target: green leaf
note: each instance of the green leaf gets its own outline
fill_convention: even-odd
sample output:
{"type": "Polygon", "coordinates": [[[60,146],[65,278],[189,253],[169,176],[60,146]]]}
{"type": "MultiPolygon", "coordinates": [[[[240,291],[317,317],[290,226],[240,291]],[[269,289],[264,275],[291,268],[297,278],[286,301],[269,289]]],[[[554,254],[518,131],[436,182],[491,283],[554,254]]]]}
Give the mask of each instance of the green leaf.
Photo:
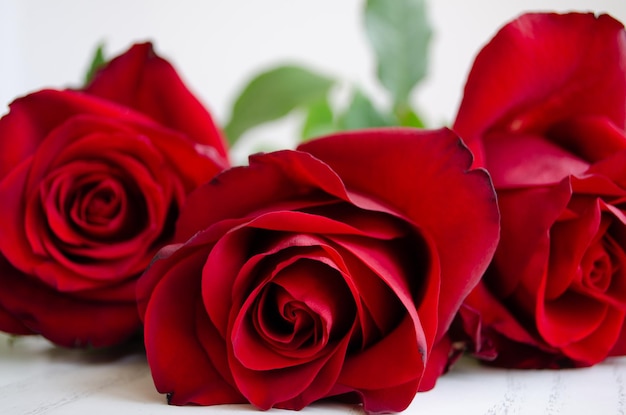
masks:
{"type": "Polygon", "coordinates": [[[417,113],[412,110],[410,106],[406,105],[401,105],[396,107],[394,113],[396,115],[399,125],[402,126],[421,128],[426,128],[424,123],[417,113]]]}
{"type": "Polygon", "coordinates": [[[249,82],[235,102],[230,119],[225,128],[225,132],[231,145],[245,132],[249,129],[263,123],[281,118],[296,108],[301,108],[321,99],[326,96],[334,81],[321,75],[314,73],[303,67],[288,65],[272,69],[258,75],[249,82]]]}
{"type": "Polygon", "coordinates": [[[364,17],[365,29],[377,59],[377,74],[381,83],[392,95],[394,106],[407,103],[411,92],[417,83],[425,77],[427,70],[427,63],[428,47],[432,32],[427,18],[425,0],[367,0],[364,17]]]}
{"type": "Polygon", "coordinates": [[[302,130],[301,136],[303,141],[311,138],[325,135],[334,132],[336,129],[332,107],[331,106],[326,96],[325,98],[312,103],[307,109],[307,115],[302,130]]]}
{"type": "Polygon", "coordinates": [[[354,94],[351,102],[345,113],[341,116],[339,123],[340,127],[345,130],[350,130],[374,127],[387,126],[392,124],[388,118],[381,114],[366,96],[361,91],[357,90],[354,94]]]}
{"type": "Polygon", "coordinates": [[[95,51],[91,60],[91,64],[90,64],[84,79],[84,84],[86,85],[90,83],[97,70],[104,66],[107,62],[107,61],[104,55],[104,44],[100,43],[97,47],[95,51]]]}

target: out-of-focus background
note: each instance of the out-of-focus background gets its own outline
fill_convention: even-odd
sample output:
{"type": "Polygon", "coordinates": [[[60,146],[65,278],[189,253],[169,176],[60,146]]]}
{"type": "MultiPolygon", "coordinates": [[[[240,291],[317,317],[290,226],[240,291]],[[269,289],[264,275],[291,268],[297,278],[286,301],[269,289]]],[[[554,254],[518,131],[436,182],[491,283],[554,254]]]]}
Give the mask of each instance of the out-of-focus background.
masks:
{"type": "MultiPolygon", "coordinates": [[[[153,40],[158,53],[172,61],[189,86],[210,109],[219,123],[226,122],[233,101],[247,80],[261,70],[288,61],[308,66],[324,74],[357,84],[376,100],[384,100],[386,96],[376,80],[374,62],[363,28],[362,12],[364,0],[188,0],[166,1],[144,0],[0,0],[0,115],[14,98],[44,87],[79,86],[96,45],[104,41],[108,57],[127,49],[133,42],[153,40]]],[[[449,124],[454,116],[461,96],[464,81],[476,53],[503,24],[525,11],[539,10],[607,12],[622,21],[626,21],[626,0],[430,0],[427,4],[434,35],[431,45],[428,77],[416,90],[412,101],[420,111],[429,126],[436,127],[449,124]]],[[[255,133],[267,135],[286,133],[278,125],[255,133]]]]}

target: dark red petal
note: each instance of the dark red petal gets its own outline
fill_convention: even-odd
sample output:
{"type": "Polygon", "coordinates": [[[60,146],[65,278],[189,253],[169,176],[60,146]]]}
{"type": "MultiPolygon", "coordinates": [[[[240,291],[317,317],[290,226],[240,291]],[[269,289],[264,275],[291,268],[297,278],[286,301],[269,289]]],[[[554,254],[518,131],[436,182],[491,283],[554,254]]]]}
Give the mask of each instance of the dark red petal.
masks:
{"type": "Polygon", "coordinates": [[[338,375],[343,365],[349,342],[349,336],[345,336],[342,340],[317,374],[314,380],[306,386],[302,392],[296,396],[274,405],[278,408],[282,408],[299,410],[320,399],[330,396],[330,391],[335,384],[338,375]]]}
{"type": "MultiPolygon", "coordinates": [[[[321,216],[335,221],[342,226],[348,225],[356,231],[351,233],[359,234],[376,239],[391,240],[395,238],[399,238],[408,234],[412,231],[411,227],[407,225],[405,221],[396,217],[392,214],[362,209],[352,204],[344,202],[332,203],[317,206],[312,206],[302,210],[304,212],[321,216]]],[[[367,204],[376,205],[372,200],[367,204]]],[[[385,209],[381,206],[378,208],[384,211],[385,209]]],[[[349,196],[354,199],[354,194],[349,196]]]]}
{"type": "Polygon", "coordinates": [[[401,412],[405,410],[411,403],[415,397],[415,391],[418,386],[419,380],[412,380],[406,383],[389,388],[377,390],[359,391],[359,394],[362,396],[364,409],[370,413],[378,413],[401,412]]]}
{"type": "Polygon", "coordinates": [[[96,114],[112,120],[122,119],[129,123],[139,122],[144,124],[152,122],[140,114],[106,101],[75,91],[43,90],[17,99],[11,103],[9,113],[0,119],[0,179],[37,150],[50,131],[76,114],[96,114]]]}
{"type": "MultiPolygon", "coordinates": [[[[239,293],[233,289],[239,275],[248,276],[245,267],[264,256],[264,253],[247,259],[246,252],[252,236],[247,230],[242,232],[230,232],[222,238],[212,247],[202,271],[202,295],[209,317],[221,335],[226,338],[228,334],[229,320],[229,315],[236,312],[242,304],[235,301],[258,287],[253,285],[254,279],[245,288],[243,292],[239,293]]],[[[258,276],[263,279],[266,276],[258,276]]],[[[200,233],[200,237],[205,236],[200,233]]],[[[251,278],[257,277],[253,275],[251,278]]]]}
{"type": "Polygon", "coordinates": [[[591,335],[581,341],[572,343],[563,347],[564,354],[575,360],[577,366],[590,366],[602,361],[610,354],[611,350],[616,350],[617,342],[621,332],[621,328],[624,324],[626,313],[623,309],[610,308],[607,312],[605,317],[600,327],[591,335]]]}
{"type": "Polygon", "coordinates": [[[526,135],[509,135],[505,137],[496,134],[491,136],[485,142],[486,167],[491,175],[495,188],[500,192],[505,189],[533,186],[541,186],[557,184],[569,175],[581,175],[589,168],[589,164],[546,139],[540,136],[526,135]]]}
{"type": "Polygon", "coordinates": [[[346,277],[353,286],[354,295],[358,298],[357,306],[358,316],[362,338],[361,344],[364,349],[379,340],[396,326],[406,312],[405,308],[395,292],[385,281],[377,271],[373,269],[353,252],[341,246],[341,242],[335,242],[334,246],[347,268],[346,277]]]}
{"type": "MultiPolygon", "coordinates": [[[[619,193],[615,190],[607,191],[607,184],[601,187],[596,184],[596,194],[613,196],[618,195],[623,196],[626,191],[626,151],[620,151],[592,165],[587,172],[587,176],[596,175],[608,179],[621,188],[621,193],[619,193]]],[[[579,190],[586,193],[593,193],[589,190],[584,190],[590,188],[590,186],[586,186],[579,190]]]]}
{"type": "Polygon", "coordinates": [[[5,202],[0,205],[0,213],[6,220],[0,221],[0,249],[14,265],[29,275],[36,275],[53,287],[63,290],[72,291],[92,288],[97,286],[110,285],[114,281],[119,282],[141,271],[149,261],[144,252],[157,236],[153,236],[148,242],[138,242],[134,239],[127,243],[127,252],[123,256],[124,244],[104,244],[102,250],[88,249],[86,253],[105,256],[109,255],[110,262],[97,265],[91,260],[84,263],[76,263],[60,252],[57,238],[49,234],[49,226],[43,214],[37,192],[28,199],[37,199],[35,205],[24,200],[25,196],[21,194],[25,187],[24,178],[28,166],[24,165],[17,169],[0,183],[0,198],[5,202]],[[138,253],[145,256],[137,258],[138,253]],[[64,285],[64,280],[70,285],[64,285]],[[91,279],[85,276],[96,277],[91,279]],[[99,279],[99,283],[94,282],[99,279]]]}
{"type": "MultiPolygon", "coordinates": [[[[308,152],[328,164],[341,178],[351,192],[364,195],[399,212],[433,241],[441,263],[441,293],[439,306],[438,323],[442,334],[451,322],[463,299],[476,284],[491,260],[498,239],[499,227],[499,215],[491,182],[485,171],[467,171],[471,163],[471,154],[456,135],[448,130],[426,131],[411,129],[382,129],[339,134],[300,145],[299,150],[308,152]]],[[[360,207],[361,200],[353,199],[354,203],[360,207]]]]}
{"type": "Polygon", "coordinates": [[[145,168],[155,176],[168,174],[184,183],[185,191],[189,192],[212,177],[225,166],[221,161],[203,153],[201,148],[182,135],[162,129],[158,126],[131,117],[118,119],[95,114],[76,114],[51,129],[35,154],[34,171],[31,175],[30,185],[36,184],[51,168],[71,161],[90,159],[107,160],[128,159],[123,165],[138,164],[145,164],[145,168]]]}
{"type": "Polygon", "coordinates": [[[454,128],[466,141],[477,157],[475,165],[484,165],[480,137],[491,131],[535,133],[542,134],[554,124],[568,118],[592,114],[606,117],[619,127],[624,128],[626,116],[626,75],[626,33],[621,23],[607,15],[580,14],[574,13],[562,15],[542,13],[531,13],[522,16],[502,28],[477,57],[468,78],[454,128]]]}
{"type": "Polygon", "coordinates": [[[346,352],[349,342],[349,336],[345,336],[330,353],[323,357],[294,367],[273,371],[259,371],[249,370],[240,365],[235,357],[229,354],[229,360],[235,380],[243,395],[254,405],[262,409],[268,409],[274,406],[290,409],[300,409],[309,404],[326,396],[329,390],[334,386],[345,359],[346,352]]]}
{"type": "MultiPolygon", "coordinates": [[[[0,331],[12,334],[21,335],[36,334],[17,317],[11,313],[11,310],[5,309],[1,299],[0,302],[0,331]]],[[[15,272],[12,266],[5,259],[0,256],[0,282],[3,275],[8,275],[15,272]]]]}
{"type": "Polygon", "coordinates": [[[3,220],[0,220],[0,251],[6,256],[10,258],[13,264],[28,274],[32,274],[34,269],[41,261],[33,253],[32,247],[29,244],[24,231],[25,211],[26,202],[23,193],[29,169],[29,163],[27,162],[12,171],[10,175],[0,182],[0,216],[3,220]]]}
{"type": "Polygon", "coordinates": [[[536,319],[538,328],[548,343],[559,348],[578,365],[587,366],[600,362],[608,355],[618,339],[626,316],[626,311],[574,292],[568,292],[555,301],[546,301],[540,296],[537,306],[537,312],[536,319]]]}
{"type": "Polygon", "coordinates": [[[490,349],[499,343],[494,342],[494,336],[502,335],[516,343],[526,344],[535,347],[541,347],[542,341],[521,324],[518,319],[507,306],[507,304],[502,302],[491,293],[487,288],[485,284],[481,281],[465,300],[464,304],[465,312],[474,313],[478,318],[476,332],[468,333],[475,343],[477,353],[479,357],[493,359],[495,355],[502,353],[507,353],[508,350],[490,349]]]}
{"type": "Polygon", "coordinates": [[[97,72],[93,80],[84,90],[88,93],[112,101],[147,115],[159,123],[177,131],[185,133],[195,142],[211,146],[223,157],[227,157],[225,144],[220,133],[207,110],[184,84],[174,68],[168,61],[158,56],[149,42],[135,45],[123,54],[112,60],[103,68],[97,72]]]}
{"type": "MultiPolygon", "coordinates": [[[[79,296],[66,295],[48,287],[13,268],[4,258],[0,257],[0,281],[3,288],[0,292],[0,303],[3,309],[31,331],[42,335],[57,344],[68,347],[87,346],[101,347],[115,345],[127,339],[141,327],[134,301],[115,301],[84,299],[79,296]]],[[[4,330],[11,330],[10,326],[0,328],[4,330]]]]}
{"type": "MultiPolygon", "coordinates": [[[[0,179],[38,149],[51,131],[71,118],[82,114],[99,117],[102,125],[109,123],[117,129],[140,132],[150,138],[165,154],[190,153],[189,148],[198,155],[202,155],[203,163],[209,167],[214,166],[212,173],[208,178],[227,165],[225,158],[210,147],[192,140],[184,134],[176,131],[165,129],[147,117],[126,107],[77,91],[66,90],[62,91],[43,90],[18,99],[11,103],[9,113],[0,120],[0,179]]],[[[196,166],[187,166],[188,169],[203,167],[201,163],[196,166]]]]}
{"type": "Polygon", "coordinates": [[[37,334],[30,329],[26,326],[17,318],[8,311],[0,307],[0,331],[11,334],[16,335],[28,335],[37,334]]]}
{"type": "Polygon", "coordinates": [[[337,199],[348,200],[347,195],[341,179],[325,164],[305,153],[286,150],[272,153],[250,156],[250,166],[233,168],[218,175],[190,195],[181,213],[177,226],[177,240],[186,240],[197,232],[225,219],[252,217],[269,211],[288,210],[328,203],[329,197],[334,203],[337,199]],[[206,208],[206,203],[212,203],[211,209],[206,208]]]}
{"type": "MultiPolygon", "coordinates": [[[[612,173],[608,171],[614,167],[619,168],[617,165],[621,157],[614,157],[613,160],[605,164],[601,162],[591,166],[589,170],[583,175],[579,177],[575,176],[571,178],[573,193],[580,195],[587,195],[595,197],[600,196],[606,200],[610,200],[619,204],[622,199],[626,198],[626,188],[622,187],[608,176],[612,173]],[[605,167],[607,170],[602,171],[605,167]]],[[[626,162],[626,157],[623,161],[626,162]]]]}
{"type": "Polygon", "coordinates": [[[139,310],[144,322],[144,334],[147,355],[155,385],[160,392],[169,394],[171,403],[180,405],[192,403],[205,405],[229,403],[239,403],[245,401],[237,391],[224,380],[207,354],[200,339],[207,340],[206,334],[197,334],[196,330],[207,330],[214,343],[223,343],[223,339],[215,334],[215,330],[203,309],[200,288],[201,270],[207,253],[202,250],[183,247],[171,246],[160,252],[159,257],[140,279],[138,285],[139,310]],[[201,324],[196,323],[196,319],[202,319],[201,324]]]}
{"type": "MultiPolygon", "coordinates": [[[[245,296],[271,275],[263,275],[259,276],[252,272],[261,260],[286,248],[296,246],[309,246],[320,245],[320,240],[308,235],[296,233],[293,238],[284,238],[273,244],[268,241],[263,241],[267,244],[261,252],[250,255],[249,250],[254,242],[255,228],[285,231],[302,231],[308,229],[313,233],[328,229],[340,233],[353,232],[358,233],[358,231],[346,225],[322,217],[296,212],[284,212],[280,211],[265,214],[230,230],[217,241],[209,254],[204,268],[203,286],[204,300],[210,317],[222,335],[226,336],[228,317],[234,307],[239,307],[245,300],[245,296]]],[[[190,243],[212,238],[210,234],[219,228],[214,227],[199,233],[190,243]]]]}
{"type": "MultiPolygon", "coordinates": [[[[571,343],[575,343],[597,331],[603,325],[609,306],[596,300],[572,291],[568,291],[555,300],[547,300],[539,293],[536,318],[538,330],[547,343],[555,347],[562,347],[571,343]]],[[[607,350],[611,347],[607,345],[607,350]]]]}
{"type": "MultiPolygon", "coordinates": [[[[418,352],[426,359],[428,352],[434,341],[437,331],[437,325],[423,324],[422,318],[427,319],[434,318],[437,302],[437,292],[425,289],[430,286],[439,288],[439,274],[431,275],[419,272],[424,264],[406,264],[394,256],[394,251],[398,249],[398,245],[376,243],[369,240],[356,241],[334,235],[333,241],[344,248],[358,259],[381,279],[397,298],[397,302],[403,306],[403,310],[414,323],[414,332],[411,336],[416,339],[418,352]],[[434,307],[426,310],[420,315],[418,311],[421,304],[415,304],[416,290],[422,290],[435,299],[434,307]],[[434,281],[433,286],[429,280],[434,281]]],[[[382,374],[377,377],[377,381],[383,384],[391,380],[382,374]]],[[[391,382],[404,382],[396,371],[392,371],[394,378],[391,382]]],[[[416,370],[408,361],[405,366],[411,374],[415,374],[416,370]]],[[[424,261],[418,255],[422,252],[416,251],[416,257],[410,258],[419,262],[424,261]]],[[[355,281],[363,283],[361,276],[353,276],[355,281]]],[[[362,292],[365,296],[368,291],[362,292]]]]}
{"type": "Polygon", "coordinates": [[[355,389],[372,390],[390,388],[420,378],[424,367],[423,345],[415,328],[415,323],[410,315],[406,315],[397,327],[381,340],[365,350],[353,353],[347,358],[339,382],[355,389]]]}
{"type": "Polygon", "coordinates": [[[152,293],[162,278],[161,272],[167,272],[168,268],[173,266],[165,261],[159,261],[166,259],[175,253],[184,244],[170,244],[161,248],[155,255],[150,265],[137,281],[136,288],[136,299],[140,318],[144,321],[147,305],[152,293]]]}
{"type": "Polygon", "coordinates": [[[446,372],[450,363],[450,357],[452,350],[452,343],[449,336],[446,336],[438,342],[434,347],[428,359],[424,373],[424,374],[420,382],[419,389],[420,392],[430,390],[435,387],[436,382],[440,376],[446,372]]]}
{"type": "Polygon", "coordinates": [[[539,285],[541,278],[547,271],[550,252],[550,244],[549,233],[552,226],[565,210],[571,195],[571,187],[567,179],[556,186],[503,191],[499,193],[499,203],[502,216],[502,227],[500,243],[494,257],[493,272],[486,275],[485,280],[492,292],[499,298],[507,298],[521,286],[527,287],[526,292],[534,296],[539,285]]]}
{"type": "Polygon", "coordinates": [[[600,204],[598,200],[575,197],[570,203],[570,208],[575,208],[576,217],[558,221],[553,225],[550,234],[550,251],[549,266],[546,277],[544,294],[547,300],[555,300],[569,288],[573,285],[583,286],[581,264],[585,255],[593,241],[603,237],[609,224],[602,222],[600,204]]]}
{"type": "Polygon", "coordinates": [[[609,356],[621,356],[626,355],[626,324],[623,323],[621,329],[620,334],[609,354],[609,356]]]}
{"type": "Polygon", "coordinates": [[[354,301],[336,269],[325,264],[305,249],[300,255],[293,255],[276,266],[271,277],[271,283],[264,284],[254,289],[241,307],[230,314],[235,316],[232,326],[232,344],[234,357],[247,369],[256,370],[269,370],[295,366],[307,363],[322,356],[330,348],[336,347],[337,336],[345,336],[347,329],[354,321],[354,301]],[[287,322],[287,317],[280,308],[286,302],[301,304],[301,312],[306,314],[313,327],[303,328],[313,336],[305,347],[301,345],[299,349],[285,350],[289,345],[286,337],[279,342],[278,336],[288,337],[297,327],[288,330],[284,327],[282,333],[275,327],[287,322]],[[252,325],[253,319],[258,318],[263,324],[252,325]],[[255,313],[266,313],[259,316],[255,313]]]}
{"type": "Polygon", "coordinates": [[[550,139],[573,154],[590,163],[594,163],[613,156],[615,154],[626,149],[626,136],[622,126],[618,126],[611,121],[608,117],[595,115],[587,115],[567,120],[550,128],[547,135],[550,139]]]}

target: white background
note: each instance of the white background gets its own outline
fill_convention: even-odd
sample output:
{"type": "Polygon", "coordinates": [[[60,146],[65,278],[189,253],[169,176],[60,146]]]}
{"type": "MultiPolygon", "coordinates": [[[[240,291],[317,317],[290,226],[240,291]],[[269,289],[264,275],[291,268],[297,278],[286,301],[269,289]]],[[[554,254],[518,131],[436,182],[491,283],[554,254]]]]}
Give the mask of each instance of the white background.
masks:
{"type": "MultiPolygon", "coordinates": [[[[187,0],[167,1],[133,0],[0,0],[0,114],[6,112],[6,105],[16,97],[43,87],[79,86],[95,46],[99,42],[105,42],[109,56],[127,49],[133,42],[151,40],[155,42],[157,52],[173,62],[190,87],[210,109],[221,125],[227,120],[233,100],[249,77],[263,69],[285,62],[301,63],[345,82],[359,85],[378,102],[383,104],[386,96],[376,81],[374,63],[362,26],[363,0],[187,0]]],[[[626,22],[626,0],[429,0],[429,17],[436,31],[431,48],[428,80],[416,91],[413,99],[431,127],[449,125],[456,111],[465,79],[475,55],[502,25],[525,11],[540,10],[607,12],[626,22]]],[[[279,124],[250,133],[268,139],[295,134],[279,124]]]]}

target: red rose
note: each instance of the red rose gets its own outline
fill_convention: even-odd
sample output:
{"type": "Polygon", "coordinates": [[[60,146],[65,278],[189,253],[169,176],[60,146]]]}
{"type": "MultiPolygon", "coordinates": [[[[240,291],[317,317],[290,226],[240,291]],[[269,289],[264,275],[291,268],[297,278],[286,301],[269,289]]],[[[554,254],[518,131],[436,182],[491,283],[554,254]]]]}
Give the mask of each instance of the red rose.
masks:
{"type": "Polygon", "coordinates": [[[502,218],[501,240],[493,261],[483,281],[469,297],[462,313],[481,355],[502,366],[535,367],[587,366],[603,360],[607,355],[626,353],[626,339],[618,340],[624,328],[626,309],[626,136],[626,33],[622,24],[607,15],[577,14],[527,14],[504,27],[477,57],[466,84],[465,93],[454,127],[477,156],[477,165],[487,167],[497,191],[502,218]]]}
{"type": "Polygon", "coordinates": [[[187,242],[165,248],[138,282],[138,293],[148,359],[157,389],[173,404],[213,404],[249,402],[262,409],[273,407],[299,409],[318,399],[335,396],[362,403],[368,411],[398,411],[407,407],[418,390],[430,389],[447,363],[450,344],[446,332],[465,295],[477,282],[489,262],[497,242],[499,217],[489,176],[482,170],[466,171],[472,162],[470,153],[450,130],[428,131],[389,129],[340,134],[300,145],[299,151],[287,151],[251,156],[249,167],[235,168],[222,173],[190,196],[177,225],[176,238],[187,242]]]}
{"type": "Polygon", "coordinates": [[[9,113],[0,120],[0,296],[0,330],[19,334],[38,333],[63,346],[106,346],[122,341],[141,326],[135,303],[136,280],[159,248],[171,241],[175,221],[186,195],[226,166],[224,144],[208,113],[185,87],[171,65],[154,54],[150,43],[134,47],[108,64],[85,90],[43,90],[18,99],[11,104],[9,113]]]}

